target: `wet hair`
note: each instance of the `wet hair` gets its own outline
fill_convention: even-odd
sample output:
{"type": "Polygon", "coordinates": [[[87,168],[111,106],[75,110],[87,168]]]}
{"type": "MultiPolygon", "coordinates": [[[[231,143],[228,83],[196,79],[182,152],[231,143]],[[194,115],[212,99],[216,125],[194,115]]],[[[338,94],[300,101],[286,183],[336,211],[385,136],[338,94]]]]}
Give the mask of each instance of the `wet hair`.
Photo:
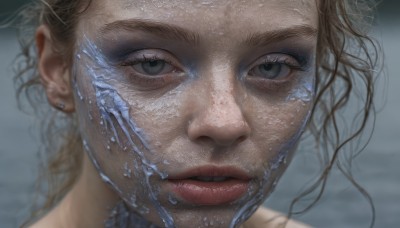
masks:
{"type": "MultiPolygon", "coordinates": [[[[319,11],[319,21],[316,63],[316,96],[311,118],[307,129],[315,141],[315,148],[321,159],[322,171],[318,178],[301,194],[294,199],[290,206],[289,216],[306,211],[316,204],[321,197],[332,169],[336,166],[370,203],[372,212],[371,225],[373,227],[375,215],[373,203],[369,195],[353,178],[350,170],[352,158],[361,152],[369,140],[372,131],[368,124],[373,126],[375,117],[374,96],[375,81],[380,74],[380,47],[367,33],[373,22],[373,10],[376,6],[373,1],[330,0],[328,1],[318,1],[319,11]],[[352,102],[361,104],[358,110],[352,114],[351,126],[347,128],[342,116],[345,109],[352,102]],[[303,199],[311,195],[316,197],[298,212],[295,206],[303,199]]],[[[51,107],[46,100],[43,87],[40,82],[37,66],[37,55],[34,45],[34,34],[37,27],[42,24],[48,25],[52,40],[58,52],[64,56],[67,62],[72,63],[72,52],[75,42],[75,29],[80,17],[88,8],[92,1],[72,0],[67,1],[57,0],[37,0],[24,7],[11,22],[19,28],[19,37],[21,52],[17,57],[15,64],[15,83],[21,107],[23,103],[21,98],[25,98],[35,114],[41,122],[40,127],[42,146],[40,150],[41,158],[41,172],[38,183],[38,191],[44,193],[45,201],[34,205],[31,220],[38,218],[48,211],[66,195],[76,181],[81,171],[83,150],[76,114],[64,114],[51,107]]]]}

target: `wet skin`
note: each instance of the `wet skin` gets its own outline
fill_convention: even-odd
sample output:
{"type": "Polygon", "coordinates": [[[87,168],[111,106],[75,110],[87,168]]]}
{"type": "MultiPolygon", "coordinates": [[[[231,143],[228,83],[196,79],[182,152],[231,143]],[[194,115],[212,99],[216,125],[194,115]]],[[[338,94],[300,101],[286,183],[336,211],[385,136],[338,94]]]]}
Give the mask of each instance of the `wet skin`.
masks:
{"type": "Polygon", "coordinates": [[[91,178],[98,178],[98,173],[108,185],[89,186],[92,190],[112,187],[113,191],[106,194],[114,194],[123,199],[131,211],[160,226],[199,227],[212,224],[218,227],[236,226],[243,223],[272,191],[277,180],[286,168],[308,119],[313,102],[317,21],[317,9],[314,1],[238,1],[156,1],[108,1],[100,0],[94,2],[80,20],[78,26],[72,75],[75,98],[75,106],[86,151],[95,169],[84,174],[91,178]],[[186,171],[200,167],[207,169],[192,175],[208,178],[213,171],[219,177],[233,176],[236,182],[225,188],[211,184],[203,188],[221,191],[211,201],[203,198],[214,196],[206,190],[192,190],[199,187],[198,179],[193,185],[186,171]],[[225,200],[217,201],[225,192],[232,195],[225,200]],[[230,187],[237,187],[237,192],[229,193],[230,187]],[[187,186],[182,192],[178,189],[183,185],[187,186]],[[176,180],[185,179],[177,185],[176,180]]]}

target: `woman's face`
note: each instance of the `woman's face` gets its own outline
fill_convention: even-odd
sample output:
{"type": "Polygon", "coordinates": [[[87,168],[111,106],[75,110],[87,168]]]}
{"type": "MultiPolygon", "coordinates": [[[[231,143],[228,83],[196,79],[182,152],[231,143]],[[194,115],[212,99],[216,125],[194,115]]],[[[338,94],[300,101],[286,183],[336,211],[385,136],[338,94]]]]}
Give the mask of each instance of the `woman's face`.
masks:
{"type": "Polygon", "coordinates": [[[93,2],[78,24],[73,71],[73,80],[76,108],[79,118],[85,149],[101,176],[136,214],[160,226],[194,227],[212,225],[220,227],[240,224],[250,216],[272,190],[277,180],[283,172],[309,117],[314,95],[315,59],[317,24],[317,9],[315,1],[269,0],[229,0],[224,1],[186,0],[165,1],[157,0],[121,0],[113,1],[99,0],[93,2]]]}

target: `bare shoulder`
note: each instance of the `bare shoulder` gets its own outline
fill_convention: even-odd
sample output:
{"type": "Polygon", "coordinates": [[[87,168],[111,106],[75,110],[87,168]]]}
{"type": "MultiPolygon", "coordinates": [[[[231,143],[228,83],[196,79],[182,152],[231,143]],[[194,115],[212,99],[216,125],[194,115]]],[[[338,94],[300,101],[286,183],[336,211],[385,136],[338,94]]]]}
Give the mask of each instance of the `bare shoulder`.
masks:
{"type": "Polygon", "coordinates": [[[33,228],[51,228],[56,227],[60,228],[64,227],[61,219],[63,217],[59,207],[55,207],[55,208],[34,223],[26,227],[33,228]]]}
{"type": "Polygon", "coordinates": [[[40,219],[34,223],[28,226],[30,228],[48,228],[55,227],[55,224],[57,224],[53,218],[52,216],[46,215],[46,216],[40,219]]]}
{"type": "Polygon", "coordinates": [[[287,218],[284,214],[278,212],[264,207],[259,207],[259,208],[248,221],[247,220],[243,226],[243,228],[282,228],[308,228],[312,226],[310,226],[305,224],[291,219],[289,221],[287,218]]]}

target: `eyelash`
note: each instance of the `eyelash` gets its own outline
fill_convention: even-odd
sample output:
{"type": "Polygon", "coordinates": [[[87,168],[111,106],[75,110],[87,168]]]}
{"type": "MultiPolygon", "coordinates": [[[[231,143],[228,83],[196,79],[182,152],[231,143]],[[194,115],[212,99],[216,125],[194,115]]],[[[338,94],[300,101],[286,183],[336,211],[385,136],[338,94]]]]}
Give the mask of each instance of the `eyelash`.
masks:
{"type": "MultiPolygon", "coordinates": [[[[158,53],[150,54],[144,53],[141,55],[139,54],[130,56],[128,55],[125,59],[121,61],[119,65],[125,68],[126,74],[128,78],[133,84],[141,86],[145,89],[159,88],[176,81],[184,79],[181,77],[176,77],[176,73],[182,72],[182,69],[176,61],[171,61],[171,58],[168,58],[168,53],[160,56],[158,53]],[[136,70],[137,69],[131,69],[137,64],[145,63],[152,61],[162,61],[166,64],[168,64],[172,67],[171,71],[150,76],[136,70]]],[[[300,71],[306,71],[307,61],[302,61],[294,55],[282,53],[270,53],[254,63],[247,72],[245,78],[257,87],[263,90],[275,90],[279,88],[283,88],[291,84],[291,77],[300,71]],[[257,75],[251,75],[255,69],[257,67],[264,64],[279,64],[288,67],[290,71],[287,77],[273,79],[264,78],[257,75]]]]}
{"type": "Polygon", "coordinates": [[[150,57],[152,58],[146,57],[143,53],[142,57],[136,57],[131,60],[129,60],[125,61],[120,64],[122,66],[132,66],[141,63],[143,63],[151,61],[162,61],[175,67],[175,64],[171,61],[165,58],[161,58],[155,55],[156,56],[150,57]]]}
{"type": "Polygon", "coordinates": [[[130,80],[133,85],[137,85],[138,89],[149,90],[161,88],[173,82],[175,82],[181,79],[180,77],[176,77],[174,73],[178,73],[181,71],[179,67],[176,66],[179,65],[166,56],[160,57],[160,55],[154,54],[137,54],[133,56],[128,56],[121,61],[120,65],[126,73],[128,80],[130,80]],[[173,69],[173,71],[157,75],[150,76],[137,71],[137,70],[133,69],[135,65],[152,61],[162,61],[166,64],[169,64],[173,69]]]}
{"type": "Polygon", "coordinates": [[[302,72],[306,71],[307,67],[307,61],[302,61],[297,57],[293,55],[289,54],[281,53],[271,53],[259,58],[260,59],[250,66],[250,70],[246,72],[248,72],[245,77],[246,81],[262,91],[283,91],[290,86],[293,82],[293,78],[298,72],[302,72]],[[278,79],[272,79],[264,78],[258,75],[251,75],[253,71],[255,71],[257,67],[261,66],[263,64],[280,64],[288,67],[290,71],[287,76],[281,79],[277,78],[278,79]]]}
{"type": "MultiPolygon", "coordinates": [[[[177,65],[172,61],[171,61],[166,58],[161,58],[155,55],[156,56],[150,57],[152,58],[146,57],[143,53],[142,57],[137,58],[137,57],[132,60],[123,61],[120,65],[121,66],[132,66],[141,63],[152,61],[162,61],[173,66],[176,68],[178,68],[174,65],[177,65]]],[[[264,59],[262,63],[261,64],[267,64],[276,63],[285,65],[294,70],[303,71],[305,71],[304,66],[306,64],[294,64],[286,57],[274,57],[272,60],[271,57],[264,59]]],[[[259,63],[254,65],[253,64],[252,68],[256,66],[260,65],[259,63]]]]}
{"type": "MultiPolygon", "coordinates": [[[[298,64],[294,63],[289,59],[291,58],[295,59],[297,58],[287,56],[279,57],[280,56],[276,56],[271,58],[271,57],[264,59],[262,64],[272,64],[276,63],[285,65],[294,70],[304,71],[304,65],[302,64],[298,64]]],[[[259,65],[258,63],[256,66],[259,65]]]]}

